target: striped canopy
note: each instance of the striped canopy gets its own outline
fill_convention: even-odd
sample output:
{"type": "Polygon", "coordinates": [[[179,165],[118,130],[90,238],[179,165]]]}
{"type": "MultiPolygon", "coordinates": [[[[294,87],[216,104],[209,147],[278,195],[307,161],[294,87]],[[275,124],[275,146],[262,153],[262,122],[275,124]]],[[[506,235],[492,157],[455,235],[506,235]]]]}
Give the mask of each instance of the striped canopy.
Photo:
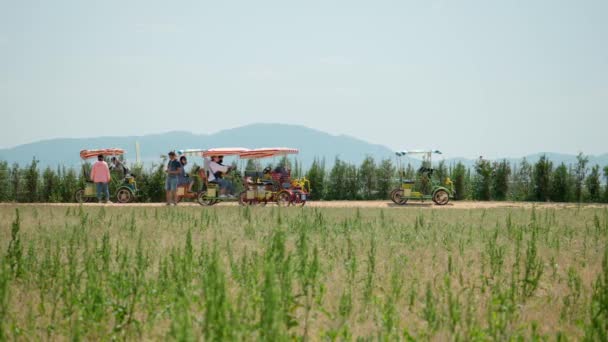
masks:
{"type": "Polygon", "coordinates": [[[240,155],[249,151],[249,149],[238,147],[230,147],[226,148],[215,148],[209,149],[203,152],[203,156],[205,157],[218,156],[229,156],[240,155]]]}
{"type": "Polygon", "coordinates": [[[111,156],[123,155],[125,152],[125,150],[117,148],[108,148],[106,149],[82,150],[80,152],[80,157],[83,159],[87,159],[97,157],[98,155],[111,156]]]}
{"type": "Polygon", "coordinates": [[[241,153],[240,156],[243,159],[256,159],[274,157],[279,156],[283,156],[291,154],[298,154],[299,150],[298,149],[282,147],[276,147],[272,148],[262,148],[250,150],[246,152],[241,153]]]}
{"type": "Polygon", "coordinates": [[[187,157],[194,156],[203,156],[203,153],[207,150],[203,149],[180,149],[182,150],[177,150],[176,153],[181,156],[189,156],[187,157]]]}
{"type": "Polygon", "coordinates": [[[202,149],[184,149],[176,150],[176,153],[181,156],[194,156],[207,157],[217,155],[239,155],[244,152],[249,150],[245,148],[240,148],[224,148],[202,149]]]}

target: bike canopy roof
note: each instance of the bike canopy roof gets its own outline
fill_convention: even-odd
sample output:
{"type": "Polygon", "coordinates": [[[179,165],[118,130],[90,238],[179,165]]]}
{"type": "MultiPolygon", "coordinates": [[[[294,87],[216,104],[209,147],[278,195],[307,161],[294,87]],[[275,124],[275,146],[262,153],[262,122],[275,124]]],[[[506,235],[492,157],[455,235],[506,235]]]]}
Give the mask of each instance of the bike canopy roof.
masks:
{"type": "Polygon", "coordinates": [[[204,149],[179,149],[181,150],[176,150],[176,153],[181,156],[202,156],[203,154],[206,150],[204,149]]]}
{"type": "Polygon", "coordinates": [[[194,156],[207,157],[219,155],[224,156],[240,155],[240,154],[249,150],[245,148],[235,147],[233,148],[223,148],[201,149],[184,149],[176,150],[176,153],[181,156],[194,156]]]}
{"type": "Polygon", "coordinates": [[[245,159],[257,159],[274,157],[279,156],[283,156],[291,154],[298,154],[299,150],[293,148],[281,147],[274,147],[270,148],[263,148],[255,149],[244,152],[240,154],[240,158],[245,159]]]}
{"type": "Polygon", "coordinates": [[[229,147],[227,148],[214,148],[206,150],[202,153],[203,157],[222,156],[239,156],[244,153],[251,150],[245,148],[237,147],[229,147]]]}
{"type": "Polygon", "coordinates": [[[438,150],[406,150],[402,151],[399,151],[395,153],[399,157],[407,155],[425,155],[438,154],[442,154],[442,152],[438,150]]]}
{"type": "Polygon", "coordinates": [[[106,156],[110,155],[112,156],[123,155],[125,152],[125,150],[117,148],[109,148],[105,149],[82,150],[80,152],[80,156],[83,160],[86,159],[97,157],[98,155],[102,155],[106,156]]]}

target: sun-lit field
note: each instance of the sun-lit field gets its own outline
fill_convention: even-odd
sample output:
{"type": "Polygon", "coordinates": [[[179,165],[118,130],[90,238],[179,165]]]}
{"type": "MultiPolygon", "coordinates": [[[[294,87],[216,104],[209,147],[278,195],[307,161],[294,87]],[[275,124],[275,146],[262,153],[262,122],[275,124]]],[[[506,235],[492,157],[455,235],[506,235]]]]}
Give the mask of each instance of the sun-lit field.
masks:
{"type": "Polygon", "coordinates": [[[113,207],[9,206],[0,206],[0,251],[3,261],[0,270],[0,339],[35,340],[108,340],[112,339],[181,340],[405,340],[500,340],[545,337],[551,340],[605,340],[608,329],[608,212],[607,208],[500,208],[478,209],[371,208],[113,207]]]}

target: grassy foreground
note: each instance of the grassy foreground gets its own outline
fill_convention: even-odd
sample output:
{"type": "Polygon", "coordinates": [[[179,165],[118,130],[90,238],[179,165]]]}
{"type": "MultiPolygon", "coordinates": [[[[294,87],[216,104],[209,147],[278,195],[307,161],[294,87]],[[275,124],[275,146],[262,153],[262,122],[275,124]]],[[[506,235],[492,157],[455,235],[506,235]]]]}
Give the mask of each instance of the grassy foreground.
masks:
{"type": "Polygon", "coordinates": [[[236,208],[20,207],[0,206],[0,217],[0,340],[107,340],[111,339],[232,340],[494,340],[546,338],[550,340],[607,340],[608,336],[608,209],[505,209],[437,210],[402,208],[390,209],[236,208]]]}

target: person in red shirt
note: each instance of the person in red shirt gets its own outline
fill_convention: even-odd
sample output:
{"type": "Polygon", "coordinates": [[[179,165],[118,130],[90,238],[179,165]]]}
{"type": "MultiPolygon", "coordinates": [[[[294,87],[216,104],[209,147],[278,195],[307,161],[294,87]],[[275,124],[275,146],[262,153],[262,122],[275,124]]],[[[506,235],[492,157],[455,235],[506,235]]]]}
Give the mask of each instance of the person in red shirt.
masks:
{"type": "Polygon", "coordinates": [[[91,173],[91,180],[96,184],[97,198],[101,204],[105,194],[105,199],[104,203],[111,203],[110,199],[109,188],[109,183],[111,179],[109,168],[107,164],[104,160],[104,155],[98,155],[98,161],[94,163],[91,173]]]}

